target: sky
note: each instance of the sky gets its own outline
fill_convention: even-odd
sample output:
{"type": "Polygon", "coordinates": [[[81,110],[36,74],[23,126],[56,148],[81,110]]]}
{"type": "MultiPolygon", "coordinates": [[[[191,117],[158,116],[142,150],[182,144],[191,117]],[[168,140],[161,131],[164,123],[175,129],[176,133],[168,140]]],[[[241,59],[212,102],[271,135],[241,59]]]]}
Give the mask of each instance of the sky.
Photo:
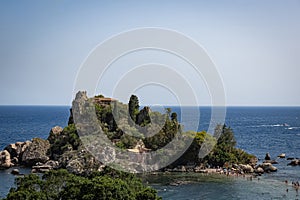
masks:
{"type": "MultiPolygon", "coordinates": [[[[239,1],[235,0],[213,1],[156,1],[120,1],[73,1],[67,0],[47,1],[0,1],[0,105],[70,105],[74,97],[76,81],[82,65],[91,53],[97,46],[113,36],[130,30],[149,27],[155,27],[176,31],[187,36],[197,42],[202,47],[213,62],[222,80],[226,99],[226,106],[300,106],[300,0],[251,0],[239,1]]],[[[212,101],[210,93],[203,78],[196,77],[190,67],[176,56],[163,52],[147,50],[125,56],[113,63],[105,75],[99,79],[96,92],[113,97],[112,86],[134,66],[150,63],[160,63],[167,64],[170,70],[176,71],[187,79],[194,90],[199,105],[210,105],[212,101]]],[[[167,87],[162,87],[158,83],[137,88],[133,92],[138,95],[142,104],[158,104],[171,105],[178,104],[178,97],[167,87]]],[[[92,90],[88,95],[94,95],[92,90]]]]}

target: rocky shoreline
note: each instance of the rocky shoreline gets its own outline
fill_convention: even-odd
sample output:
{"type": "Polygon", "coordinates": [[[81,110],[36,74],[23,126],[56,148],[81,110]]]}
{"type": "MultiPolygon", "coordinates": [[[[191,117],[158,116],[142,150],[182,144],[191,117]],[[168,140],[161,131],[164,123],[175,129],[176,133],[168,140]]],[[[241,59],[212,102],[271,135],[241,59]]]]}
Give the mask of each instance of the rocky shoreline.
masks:
{"type": "MultiPolygon", "coordinates": [[[[74,149],[71,145],[66,145],[67,150],[63,154],[59,155],[55,154],[51,149],[56,142],[65,138],[64,129],[57,126],[52,128],[47,139],[45,140],[38,138],[33,138],[32,141],[18,142],[6,146],[3,151],[0,151],[0,169],[6,169],[20,166],[31,167],[31,173],[43,173],[53,169],[66,168],[69,172],[82,175],[87,174],[93,171],[101,171],[104,167],[104,165],[98,161],[84,149],[84,147],[80,144],[78,149],[74,149]]],[[[265,160],[258,165],[256,160],[249,164],[233,164],[227,167],[209,168],[203,165],[193,166],[177,166],[174,168],[165,168],[160,171],[168,173],[176,172],[214,173],[229,175],[244,175],[248,174],[256,176],[260,176],[264,173],[276,172],[278,169],[274,165],[279,162],[275,160],[271,160],[270,154],[266,154],[265,160]]],[[[286,158],[291,161],[288,165],[297,166],[295,165],[300,165],[300,159],[286,158]]],[[[286,159],[285,154],[278,155],[278,159],[286,159]]],[[[18,170],[14,169],[11,173],[16,175],[18,174],[18,170]]]]}
{"type": "Polygon", "coordinates": [[[85,174],[91,171],[101,171],[104,166],[93,158],[82,146],[78,149],[74,149],[70,144],[67,148],[69,148],[61,155],[57,155],[51,151],[51,147],[53,147],[54,141],[62,140],[63,137],[64,139],[63,130],[61,127],[56,126],[51,129],[48,139],[44,140],[39,138],[33,138],[32,141],[18,142],[10,144],[5,147],[3,151],[0,151],[0,169],[7,169],[12,167],[17,168],[12,171],[12,174],[18,175],[17,167],[28,167],[32,169],[31,172],[34,173],[44,173],[50,170],[55,169],[65,168],[70,172],[76,174],[85,174]]]}

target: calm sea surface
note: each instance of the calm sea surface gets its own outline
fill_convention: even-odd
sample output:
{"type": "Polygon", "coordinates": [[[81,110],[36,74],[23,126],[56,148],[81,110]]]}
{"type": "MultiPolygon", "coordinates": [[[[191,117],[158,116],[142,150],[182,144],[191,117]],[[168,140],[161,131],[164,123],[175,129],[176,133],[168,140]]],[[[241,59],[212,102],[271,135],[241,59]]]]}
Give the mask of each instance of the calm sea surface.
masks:
{"type": "MultiPolygon", "coordinates": [[[[254,179],[251,181],[245,178],[232,178],[194,174],[190,175],[180,174],[169,176],[152,176],[148,178],[149,183],[159,191],[159,195],[166,199],[264,199],[300,199],[297,195],[296,191],[290,186],[286,186],[283,182],[285,180],[293,181],[300,180],[300,166],[295,167],[287,166],[288,161],[284,159],[278,159],[279,163],[276,167],[280,170],[275,173],[263,175],[260,180],[254,179]],[[187,181],[187,184],[179,186],[170,186],[169,183],[175,180],[180,180],[187,181]],[[288,193],[285,189],[289,189],[288,193]]],[[[234,131],[238,146],[248,152],[256,155],[259,159],[263,159],[266,153],[269,152],[274,160],[279,153],[286,153],[287,157],[300,157],[300,107],[227,107],[226,125],[231,127],[234,131]]],[[[31,140],[34,137],[40,137],[46,139],[51,128],[57,125],[64,127],[67,123],[69,114],[69,107],[25,106],[0,106],[0,149],[3,149],[7,144],[19,141],[31,140]]],[[[10,174],[11,169],[0,171],[0,198],[5,196],[10,188],[14,183],[14,176],[10,174]]],[[[197,130],[207,130],[210,119],[210,107],[200,108],[200,122],[197,130]]],[[[198,107],[189,107],[184,109],[186,113],[184,126],[186,130],[194,126],[195,118],[198,107]]],[[[177,112],[180,120],[181,109],[178,107],[172,107],[173,111],[177,112]]],[[[29,169],[21,169],[24,173],[28,173],[29,169]]]]}

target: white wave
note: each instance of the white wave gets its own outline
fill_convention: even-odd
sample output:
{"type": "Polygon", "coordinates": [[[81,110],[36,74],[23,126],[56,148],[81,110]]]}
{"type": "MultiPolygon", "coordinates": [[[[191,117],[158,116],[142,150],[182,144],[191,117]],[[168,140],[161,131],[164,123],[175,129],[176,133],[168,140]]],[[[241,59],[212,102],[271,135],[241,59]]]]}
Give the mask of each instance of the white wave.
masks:
{"type": "Polygon", "coordinates": [[[286,125],[283,124],[276,124],[272,125],[261,125],[261,127],[281,127],[286,125]]]}
{"type": "Polygon", "coordinates": [[[290,125],[283,123],[285,124],[272,124],[274,125],[267,124],[261,125],[247,126],[250,127],[256,128],[261,127],[289,127],[289,128],[285,128],[287,129],[294,128],[300,128],[300,127],[290,127],[288,126],[290,126],[290,125]]]}
{"type": "Polygon", "coordinates": [[[300,129],[300,127],[291,127],[287,128],[288,130],[299,129],[300,129]]]}

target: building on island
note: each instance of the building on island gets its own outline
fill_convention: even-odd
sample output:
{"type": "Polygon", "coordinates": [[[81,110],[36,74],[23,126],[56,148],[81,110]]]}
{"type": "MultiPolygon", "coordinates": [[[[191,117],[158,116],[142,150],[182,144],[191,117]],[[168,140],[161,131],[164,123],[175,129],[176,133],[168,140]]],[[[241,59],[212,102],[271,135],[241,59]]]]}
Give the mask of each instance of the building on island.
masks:
{"type": "Polygon", "coordinates": [[[94,97],[93,99],[94,103],[96,103],[102,105],[110,105],[112,103],[116,102],[116,100],[112,98],[98,97],[94,97]]]}

